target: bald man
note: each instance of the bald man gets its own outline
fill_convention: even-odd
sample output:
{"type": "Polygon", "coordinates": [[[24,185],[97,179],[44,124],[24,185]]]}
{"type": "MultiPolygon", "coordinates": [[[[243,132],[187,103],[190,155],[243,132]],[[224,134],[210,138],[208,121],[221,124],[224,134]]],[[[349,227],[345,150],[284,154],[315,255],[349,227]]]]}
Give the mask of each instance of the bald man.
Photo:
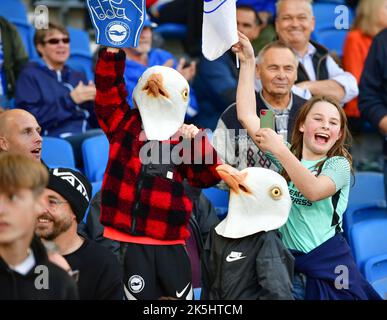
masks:
{"type": "Polygon", "coordinates": [[[41,128],[33,115],[26,111],[21,109],[12,109],[0,113],[0,152],[11,152],[24,155],[37,161],[41,161],[41,153],[42,145],[41,128]]]}

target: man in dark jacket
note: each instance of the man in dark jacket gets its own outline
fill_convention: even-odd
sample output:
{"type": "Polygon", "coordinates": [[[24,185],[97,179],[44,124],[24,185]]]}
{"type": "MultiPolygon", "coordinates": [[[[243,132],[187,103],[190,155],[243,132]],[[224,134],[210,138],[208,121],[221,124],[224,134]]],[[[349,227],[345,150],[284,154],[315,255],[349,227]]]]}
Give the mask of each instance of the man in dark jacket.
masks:
{"type": "Polygon", "coordinates": [[[33,237],[36,218],[42,207],[42,193],[48,180],[47,171],[40,163],[24,156],[6,152],[0,155],[0,289],[0,299],[35,299],[77,299],[78,295],[75,283],[65,271],[49,261],[44,247],[40,241],[33,237]]]}
{"type": "Polygon", "coordinates": [[[13,98],[16,80],[19,73],[24,64],[28,61],[28,57],[24,47],[23,43],[15,26],[2,17],[0,17],[0,106],[5,107],[9,107],[9,99],[13,98]]]}
{"type": "Polygon", "coordinates": [[[384,168],[385,186],[386,186],[385,190],[387,191],[387,163],[386,159],[387,151],[387,78],[387,29],[384,29],[374,38],[365,63],[360,83],[359,108],[362,116],[374,126],[382,135],[384,137],[383,152],[385,160],[384,168]]]}

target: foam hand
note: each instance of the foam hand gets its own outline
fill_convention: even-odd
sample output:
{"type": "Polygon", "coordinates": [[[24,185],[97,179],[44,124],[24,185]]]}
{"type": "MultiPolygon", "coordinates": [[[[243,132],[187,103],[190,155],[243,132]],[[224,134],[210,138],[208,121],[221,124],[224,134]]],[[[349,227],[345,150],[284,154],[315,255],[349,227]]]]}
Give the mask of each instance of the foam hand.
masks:
{"type": "Polygon", "coordinates": [[[138,44],[143,24],[145,11],[145,0],[87,0],[88,9],[96,34],[96,43],[111,47],[136,47],[138,44]]]}

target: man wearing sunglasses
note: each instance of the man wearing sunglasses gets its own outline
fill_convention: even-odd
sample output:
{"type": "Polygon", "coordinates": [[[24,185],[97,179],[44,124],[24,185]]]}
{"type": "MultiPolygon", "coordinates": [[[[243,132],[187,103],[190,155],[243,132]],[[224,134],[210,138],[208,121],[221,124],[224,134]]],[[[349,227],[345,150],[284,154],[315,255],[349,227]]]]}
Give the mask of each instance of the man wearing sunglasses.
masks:
{"type": "MultiPolygon", "coordinates": [[[[34,115],[42,128],[42,135],[54,136],[68,139],[74,145],[73,140],[81,140],[96,133],[88,130],[98,127],[93,108],[96,91],[95,86],[92,82],[88,82],[85,75],[72,69],[66,65],[70,54],[70,41],[69,32],[61,25],[49,23],[48,29],[39,29],[35,31],[34,43],[41,60],[30,62],[22,71],[17,81],[16,87],[15,102],[17,108],[25,109],[34,115]],[[82,135],[79,139],[74,138],[82,135]]],[[[75,150],[77,158],[77,150],[75,150]]]]}

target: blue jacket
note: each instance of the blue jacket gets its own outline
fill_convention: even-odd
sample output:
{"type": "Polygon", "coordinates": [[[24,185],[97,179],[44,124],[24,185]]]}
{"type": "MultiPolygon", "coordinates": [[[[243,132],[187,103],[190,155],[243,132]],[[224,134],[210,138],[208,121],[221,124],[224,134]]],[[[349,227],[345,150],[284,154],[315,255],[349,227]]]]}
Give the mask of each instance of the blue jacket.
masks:
{"type": "MultiPolygon", "coordinates": [[[[149,67],[160,65],[164,65],[168,60],[172,59],[174,63],[173,67],[176,68],[177,65],[175,57],[167,51],[161,49],[155,48],[150,51],[148,55],[148,65],[146,66],[134,61],[127,59],[126,60],[124,77],[127,91],[128,92],[127,101],[131,108],[133,108],[132,95],[134,89],[139,79],[145,70],[149,67]]],[[[186,116],[188,120],[198,113],[198,106],[195,94],[192,88],[190,90],[190,101],[186,116]]]]}
{"type": "MultiPolygon", "coordinates": [[[[383,29],[385,30],[376,35],[369,50],[367,58],[364,67],[359,86],[359,101],[358,105],[362,116],[367,120],[378,130],[379,124],[383,117],[387,116],[387,29],[383,29]]],[[[385,139],[384,146],[384,155],[387,155],[387,142],[385,139]]]]}
{"type": "Polygon", "coordinates": [[[84,132],[93,127],[98,127],[94,112],[94,102],[88,102],[78,105],[73,101],[70,95],[70,91],[77,86],[80,80],[87,85],[87,80],[84,74],[65,66],[61,73],[51,70],[41,62],[30,62],[25,67],[20,74],[16,84],[15,101],[15,107],[27,110],[35,116],[39,124],[42,128],[42,135],[59,136],[64,133],[69,133],[76,134],[84,132]]]}
{"type": "Polygon", "coordinates": [[[295,257],[295,272],[304,273],[307,277],[305,296],[305,300],[381,300],[380,296],[364,278],[360,273],[356,265],[348,245],[342,234],[338,233],[333,237],[313,250],[306,254],[301,252],[292,252],[295,257]],[[348,289],[339,289],[335,287],[336,280],[339,285],[344,285],[344,280],[347,275],[348,289]],[[346,273],[342,270],[346,267],[346,273]]]}

